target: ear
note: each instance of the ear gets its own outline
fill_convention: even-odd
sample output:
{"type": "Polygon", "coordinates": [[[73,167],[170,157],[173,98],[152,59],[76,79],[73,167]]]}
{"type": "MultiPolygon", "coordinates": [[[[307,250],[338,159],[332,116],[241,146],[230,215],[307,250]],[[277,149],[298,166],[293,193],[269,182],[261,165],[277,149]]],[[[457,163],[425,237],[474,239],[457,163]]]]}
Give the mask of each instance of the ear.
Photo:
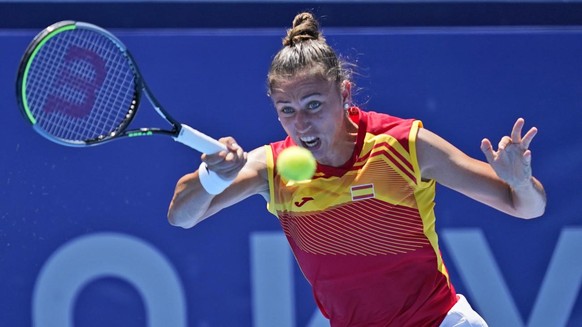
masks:
{"type": "Polygon", "coordinates": [[[344,80],[341,85],[341,91],[342,99],[344,103],[347,103],[351,101],[351,82],[348,80],[344,80]]]}

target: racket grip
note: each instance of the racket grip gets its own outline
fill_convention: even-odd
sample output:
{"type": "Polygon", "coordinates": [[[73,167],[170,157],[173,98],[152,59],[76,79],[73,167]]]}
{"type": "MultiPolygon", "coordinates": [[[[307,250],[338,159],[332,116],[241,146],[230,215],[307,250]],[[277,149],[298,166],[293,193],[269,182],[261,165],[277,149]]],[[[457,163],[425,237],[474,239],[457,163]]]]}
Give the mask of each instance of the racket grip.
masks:
{"type": "Polygon", "coordinates": [[[182,124],[181,129],[178,136],[174,137],[174,140],[181,143],[186,145],[202,153],[213,154],[227,149],[225,145],[205,134],[187,125],[182,124]]]}

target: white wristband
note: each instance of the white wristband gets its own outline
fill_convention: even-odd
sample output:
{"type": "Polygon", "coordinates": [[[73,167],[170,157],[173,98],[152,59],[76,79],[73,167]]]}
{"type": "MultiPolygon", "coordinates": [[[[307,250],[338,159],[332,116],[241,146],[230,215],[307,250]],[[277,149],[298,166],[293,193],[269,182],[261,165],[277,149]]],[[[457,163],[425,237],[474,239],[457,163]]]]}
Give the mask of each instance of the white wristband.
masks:
{"type": "Polygon", "coordinates": [[[222,178],[214,172],[207,169],[206,163],[202,162],[199,168],[199,179],[204,189],[210,194],[216,195],[224,191],[227,187],[231,185],[234,179],[226,180],[222,178]]]}

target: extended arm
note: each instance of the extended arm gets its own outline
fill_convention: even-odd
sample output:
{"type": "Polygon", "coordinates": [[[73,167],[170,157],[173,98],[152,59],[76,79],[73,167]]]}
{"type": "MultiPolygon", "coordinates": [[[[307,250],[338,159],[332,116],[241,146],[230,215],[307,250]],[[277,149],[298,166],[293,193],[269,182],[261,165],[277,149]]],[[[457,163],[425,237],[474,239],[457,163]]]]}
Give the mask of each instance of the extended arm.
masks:
{"type": "Polygon", "coordinates": [[[202,160],[207,164],[209,169],[226,178],[236,176],[232,184],[221,193],[216,195],[209,194],[201,185],[198,170],[184,176],[178,181],[173,198],[169,206],[168,217],[170,224],[184,228],[190,228],[206,218],[229,206],[233,205],[254,194],[260,194],[268,198],[268,185],[266,173],[265,151],[261,146],[247,154],[230,139],[227,143],[229,151],[213,155],[203,155],[202,160]]]}
{"type": "Polygon", "coordinates": [[[417,148],[421,174],[424,179],[433,179],[441,184],[494,208],[513,216],[527,219],[541,216],[544,212],[546,203],[546,196],[542,184],[532,175],[531,164],[531,152],[528,148],[538,129],[532,128],[522,139],[521,132],[524,123],[523,119],[518,119],[514,126],[511,136],[506,136],[502,138],[497,151],[494,151],[489,140],[483,139],[481,148],[489,162],[484,162],[470,157],[437,135],[425,129],[420,129],[417,138],[417,148]]]}

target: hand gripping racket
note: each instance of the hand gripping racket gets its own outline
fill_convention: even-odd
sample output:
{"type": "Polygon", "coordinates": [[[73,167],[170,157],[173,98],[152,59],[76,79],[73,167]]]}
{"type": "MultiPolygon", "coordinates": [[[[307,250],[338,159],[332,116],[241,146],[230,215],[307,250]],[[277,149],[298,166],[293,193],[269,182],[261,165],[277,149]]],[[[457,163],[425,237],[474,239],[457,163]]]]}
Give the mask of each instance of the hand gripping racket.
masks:
{"type": "Polygon", "coordinates": [[[146,85],[133,58],[121,41],[104,29],[88,23],[69,21],[63,21],[51,25],[36,36],[28,47],[20,63],[17,79],[17,98],[21,111],[37,132],[48,139],[62,145],[80,147],[91,146],[126,137],[157,135],[171,136],[175,140],[203,153],[214,153],[227,149],[222,143],[172,118],[161,106],[146,85]],[[157,128],[144,128],[128,129],[137,112],[142,94],[145,94],[155,109],[172,127],[167,129],[157,128]]]}

